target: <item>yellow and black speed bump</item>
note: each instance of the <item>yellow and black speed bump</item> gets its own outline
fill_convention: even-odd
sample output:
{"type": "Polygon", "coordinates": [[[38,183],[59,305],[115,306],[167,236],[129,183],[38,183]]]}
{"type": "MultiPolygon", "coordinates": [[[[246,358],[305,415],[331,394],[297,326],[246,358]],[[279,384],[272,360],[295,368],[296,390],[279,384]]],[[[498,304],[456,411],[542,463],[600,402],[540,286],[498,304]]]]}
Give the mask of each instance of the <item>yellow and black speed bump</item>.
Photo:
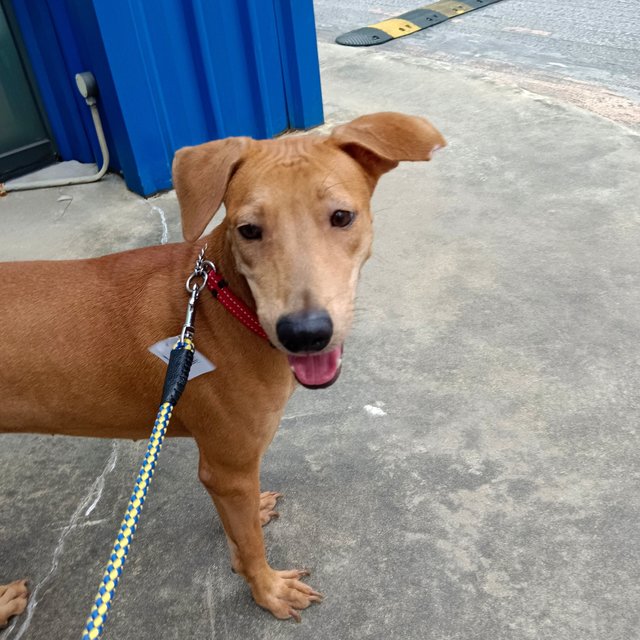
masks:
{"type": "Polygon", "coordinates": [[[336,38],[337,43],[348,46],[370,46],[380,44],[411,34],[447,20],[451,18],[500,1],[501,0],[465,0],[465,2],[459,2],[455,0],[439,0],[439,1],[372,25],[351,31],[336,38]]]}

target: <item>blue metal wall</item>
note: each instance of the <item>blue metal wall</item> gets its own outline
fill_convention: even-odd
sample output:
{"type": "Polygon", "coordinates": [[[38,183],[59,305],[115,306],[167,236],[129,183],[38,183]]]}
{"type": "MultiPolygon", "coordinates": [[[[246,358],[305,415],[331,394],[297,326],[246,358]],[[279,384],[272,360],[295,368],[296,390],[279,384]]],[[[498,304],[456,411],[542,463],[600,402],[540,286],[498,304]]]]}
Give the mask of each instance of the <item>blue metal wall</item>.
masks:
{"type": "Polygon", "coordinates": [[[129,188],[144,195],[171,187],[170,167],[174,152],[179,147],[233,135],[248,135],[258,138],[271,137],[292,128],[305,129],[322,123],[323,115],[312,0],[14,0],[13,4],[62,158],[92,161],[99,153],[87,107],[75,89],[74,74],[88,69],[95,74],[100,90],[100,109],[113,158],[112,169],[122,171],[129,188]]]}

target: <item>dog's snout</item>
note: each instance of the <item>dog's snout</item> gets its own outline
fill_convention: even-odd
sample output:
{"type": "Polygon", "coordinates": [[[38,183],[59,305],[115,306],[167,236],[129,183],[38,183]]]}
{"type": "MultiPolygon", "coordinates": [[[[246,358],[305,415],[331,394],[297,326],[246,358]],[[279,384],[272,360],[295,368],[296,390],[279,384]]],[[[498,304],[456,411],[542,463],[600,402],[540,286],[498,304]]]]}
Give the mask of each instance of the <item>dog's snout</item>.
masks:
{"type": "Polygon", "coordinates": [[[282,316],[277,322],[276,329],[279,340],[286,349],[293,353],[320,351],[328,345],[333,334],[333,324],[330,316],[325,309],[298,312],[282,316]]]}

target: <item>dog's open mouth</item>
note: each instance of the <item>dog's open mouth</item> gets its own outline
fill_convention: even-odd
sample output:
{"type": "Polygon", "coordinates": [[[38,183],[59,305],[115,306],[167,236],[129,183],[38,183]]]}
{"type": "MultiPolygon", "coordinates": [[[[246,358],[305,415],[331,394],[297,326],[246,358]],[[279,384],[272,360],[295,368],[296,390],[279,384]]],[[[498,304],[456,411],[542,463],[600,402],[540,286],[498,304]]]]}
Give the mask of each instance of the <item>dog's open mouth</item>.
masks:
{"type": "Polygon", "coordinates": [[[289,355],[288,360],[291,368],[298,382],[304,386],[311,389],[325,388],[330,386],[338,379],[341,369],[343,346],[341,345],[328,352],[317,354],[289,355]]]}

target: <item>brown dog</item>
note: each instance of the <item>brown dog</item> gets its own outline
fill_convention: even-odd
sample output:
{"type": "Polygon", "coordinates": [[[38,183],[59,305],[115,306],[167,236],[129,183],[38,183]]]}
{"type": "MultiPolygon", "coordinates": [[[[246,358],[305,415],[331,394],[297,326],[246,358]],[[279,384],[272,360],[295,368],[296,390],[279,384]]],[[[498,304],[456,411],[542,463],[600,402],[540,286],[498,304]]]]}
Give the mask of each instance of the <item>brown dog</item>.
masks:
{"type": "MultiPolygon", "coordinates": [[[[181,208],[184,238],[189,242],[140,249],[89,260],[0,264],[1,308],[0,431],[146,439],[159,399],[165,365],[147,350],[155,342],[175,334],[183,318],[186,299],[184,283],[202,243],[197,241],[224,200],[227,218],[207,237],[207,256],[225,276],[231,289],[255,310],[271,344],[246,328],[204,292],[199,304],[196,337],[198,350],[215,362],[217,370],[190,381],[167,435],[195,437],[200,453],[199,476],[217,507],[228,539],[233,569],[247,579],[256,602],[278,618],[300,618],[299,611],[320,600],[320,595],[300,580],[304,571],[274,571],[266,561],[261,527],[271,519],[277,494],[259,492],[260,461],[279,424],[286,403],[298,381],[308,387],[327,387],[339,376],[343,343],[351,326],[355,289],[361,268],[370,254],[372,238],[371,196],[379,177],[405,160],[429,160],[433,151],[446,144],[439,132],[424,119],[393,113],[381,113],[358,118],[325,136],[290,137],[269,141],[232,138],[178,150],[173,165],[174,183],[181,208]]],[[[3,605],[0,586],[0,625],[26,602],[24,589],[12,587],[13,598],[3,605]]]]}

